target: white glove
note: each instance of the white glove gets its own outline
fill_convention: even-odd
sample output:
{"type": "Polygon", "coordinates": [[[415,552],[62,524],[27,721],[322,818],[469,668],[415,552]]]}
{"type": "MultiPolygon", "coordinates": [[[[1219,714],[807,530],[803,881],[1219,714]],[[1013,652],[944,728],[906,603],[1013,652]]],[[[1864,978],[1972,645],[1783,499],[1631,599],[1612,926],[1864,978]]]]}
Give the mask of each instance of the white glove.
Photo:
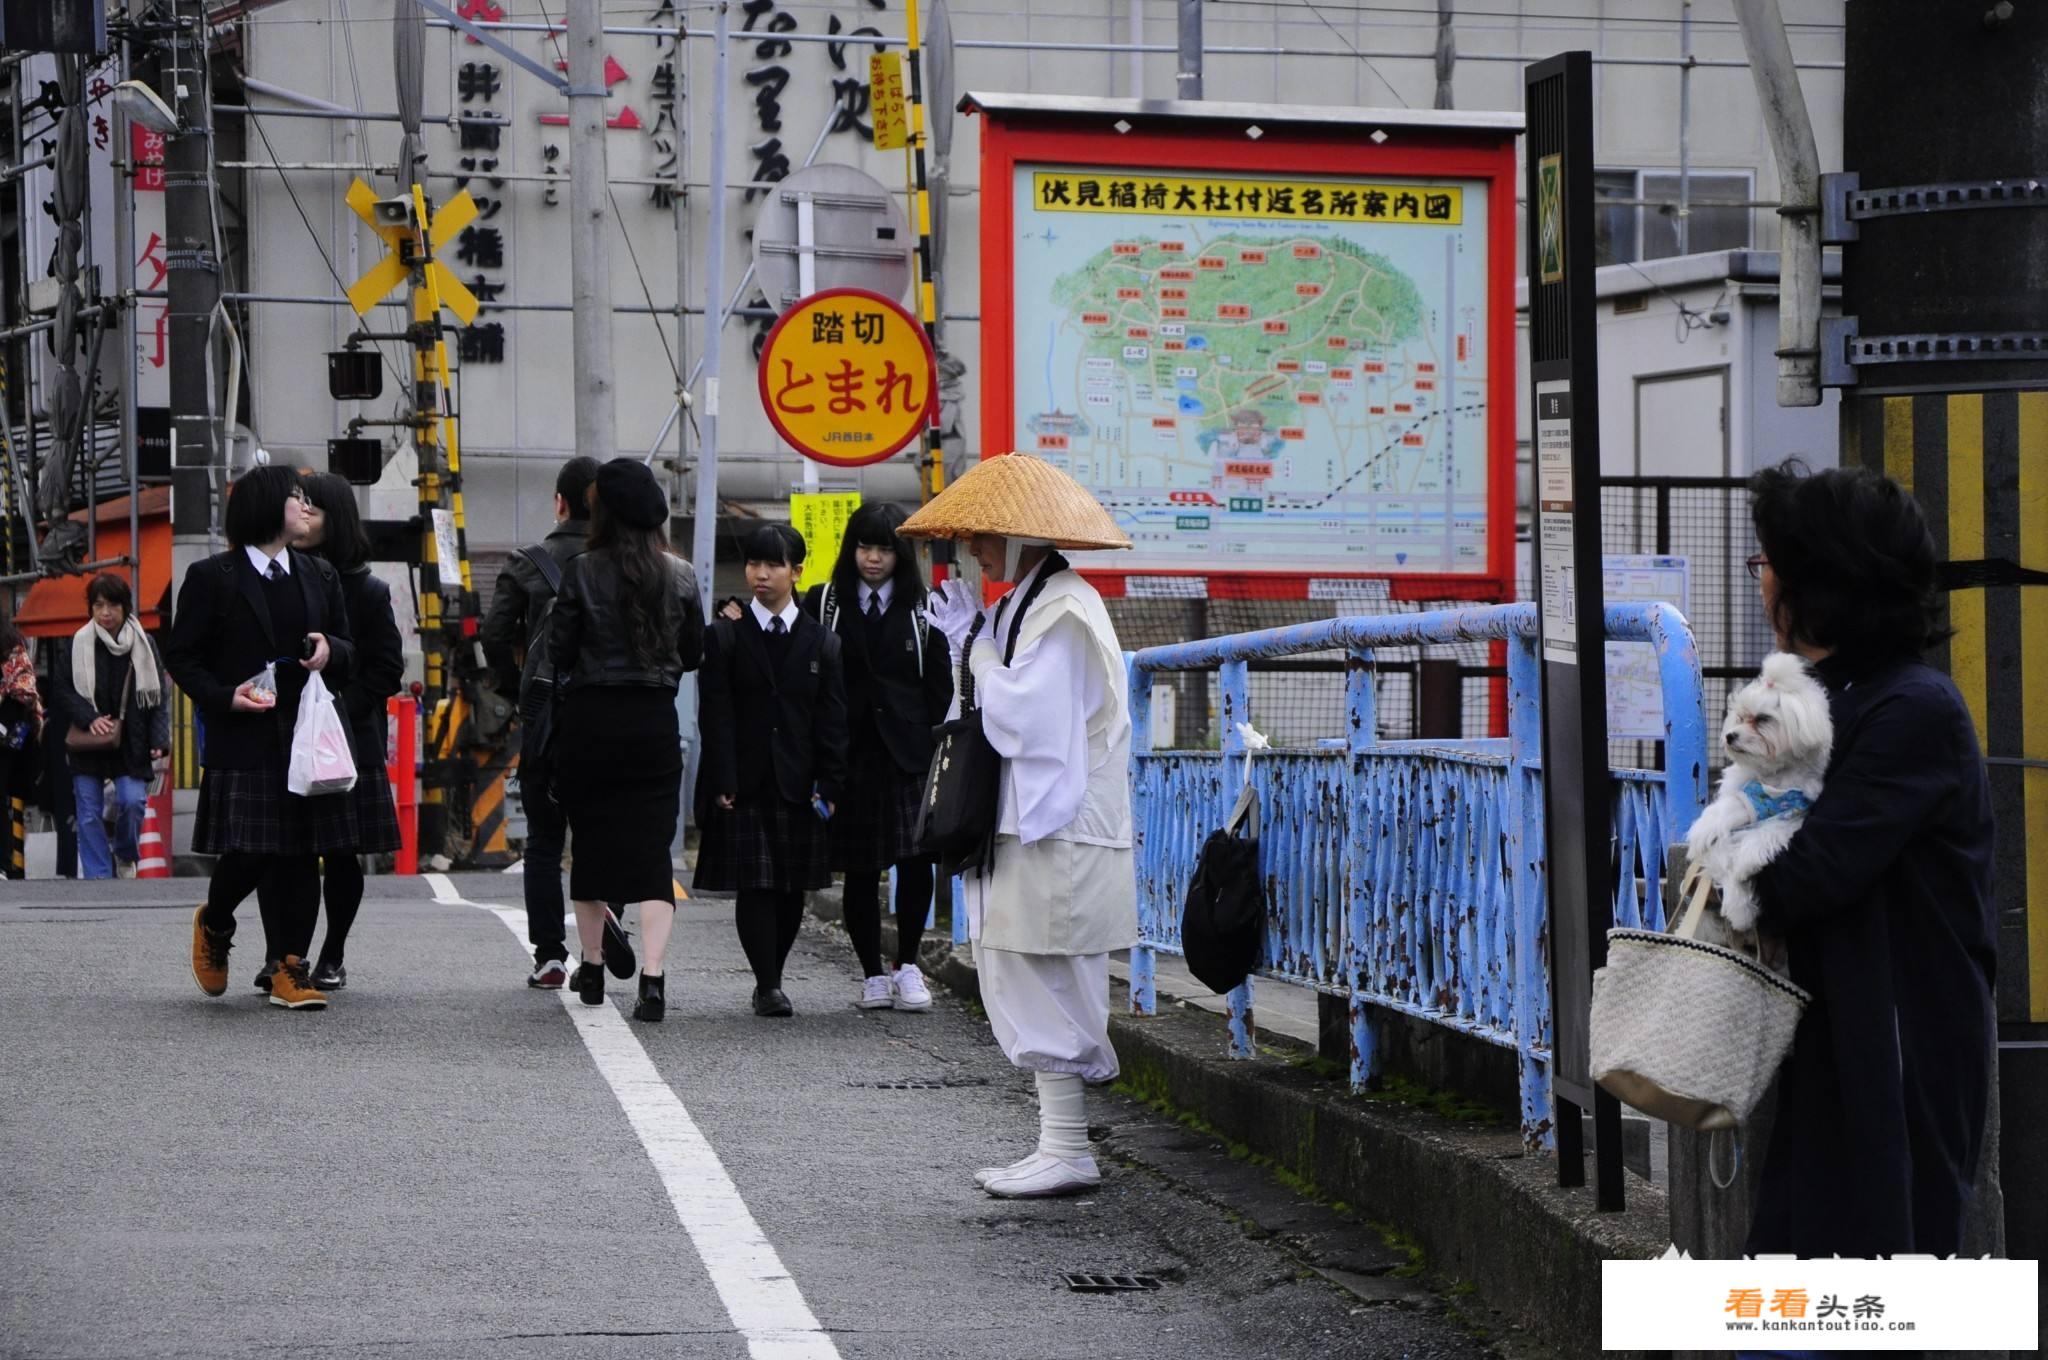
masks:
{"type": "Polygon", "coordinates": [[[955,578],[943,582],[929,597],[926,609],[927,620],[947,639],[953,658],[959,658],[972,627],[983,611],[976,592],[964,581],[955,578]]]}

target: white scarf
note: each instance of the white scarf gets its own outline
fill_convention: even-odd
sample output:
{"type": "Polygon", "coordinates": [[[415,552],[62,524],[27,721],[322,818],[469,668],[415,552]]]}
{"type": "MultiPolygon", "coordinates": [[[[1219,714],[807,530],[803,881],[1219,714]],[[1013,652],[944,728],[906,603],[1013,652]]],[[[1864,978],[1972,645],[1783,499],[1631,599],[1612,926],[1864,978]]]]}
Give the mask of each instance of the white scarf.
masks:
{"type": "Polygon", "coordinates": [[[74,635],[71,651],[72,682],[77,692],[89,702],[96,702],[97,673],[94,642],[102,643],[114,656],[130,656],[134,672],[136,698],[141,707],[154,708],[162,702],[162,688],[153,649],[132,617],[125,621],[118,635],[109,635],[95,620],[74,635]]]}

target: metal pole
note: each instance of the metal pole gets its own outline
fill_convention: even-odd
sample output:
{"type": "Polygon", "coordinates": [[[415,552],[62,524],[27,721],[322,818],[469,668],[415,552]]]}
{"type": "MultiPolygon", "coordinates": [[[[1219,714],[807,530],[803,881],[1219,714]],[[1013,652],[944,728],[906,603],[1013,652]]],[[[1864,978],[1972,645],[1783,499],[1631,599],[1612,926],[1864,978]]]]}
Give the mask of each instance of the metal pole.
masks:
{"type": "Polygon", "coordinates": [[[1691,67],[1691,40],[1690,21],[1692,0],[1681,0],[1680,36],[1681,56],[1685,63],[1680,69],[1679,112],[1679,199],[1677,217],[1677,253],[1681,256],[1689,254],[1690,185],[1689,180],[1689,131],[1691,67]]]}
{"type": "Polygon", "coordinates": [[[197,559],[209,543],[212,520],[211,468],[217,460],[210,388],[211,317],[219,301],[222,263],[215,257],[210,196],[211,115],[207,82],[202,76],[199,44],[206,41],[203,0],[177,0],[180,29],[171,46],[173,89],[184,130],[167,137],[165,152],[165,199],[168,275],[169,382],[174,454],[172,509],[174,538],[186,540],[182,558],[197,559]]]}
{"type": "Polygon", "coordinates": [[[1144,98],[1144,64],[1143,37],[1145,0],[1128,0],[1128,24],[1130,48],[1128,55],[1128,74],[1127,81],[1129,98],[1144,98]]]}
{"type": "Polygon", "coordinates": [[[1777,0],[1736,0],[1735,7],[1779,177],[1781,206],[1778,401],[1781,406],[1814,406],[1820,404],[1818,332],[1821,314],[1821,274],[1819,168],[1816,140],[1797,76],[1777,0]]]}
{"type": "Polygon", "coordinates": [[[605,460],[617,455],[610,304],[608,195],[603,41],[598,0],[571,0],[568,11],[571,203],[572,338],[575,369],[574,407],[577,448],[583,454],[605,460]]]}
{"type": "MultiPolygon", "coordinates": [[[[129,164],[127,171],[116,171],[114,212],[114,273],[116,297],[124,301],[118,318],[120,402],[120,446],[127,460],[129,475],[129,545],[131,588],[137,610],[146,610],[152,602],[144,599],[140,572],[139,513],[140,486],[136,387],[139,379],[135,333],[135,306],[126,298],[133,287],[135,184],[139,170],[133,163],[133,139],[128,118],[116,111],[115,146],[129,164]]],[[[131,56],[124,45],[120,63],[121,80],[127,80],[132,74],[131,56]]]]}
{"type": "Polygon", "coordinates": [[[727,134],[726,115],[729,91],[730,3],[720,0],[716,14],[712,101],[713,123],[710,157],[705,282],[705,339],[703,349],[704,399],[701,411],[692,554],[708,620],[713,597],[717,509],[717,435],[723,314],[719,294],[723,286],[727,184],[727,134]]]}
{"type": "Polygon", "coordinates": [[[1176,75],[1177,96],[1184,100],[1199,100],[1203,98],[1202,0],[1178,0],[1178,63],[1176,75]]]}
{"type": "MultiPolygon", "coordinates": [[[[679,371],[687,371],[689,356],[686,297],[688,290],[691,235],[688,175],[690,168],[690,126],[694,91],[690,83],[684,21],[679,11],[676,24],[673,60],[675,77],[680,88],[682,115],[677,121],[678,150],[674,180],[674,201],[676,244],[676,354],[679,371]]],[[[676,459],[670,483],[670,504],[675,509],[680,510],[689,448],[688,421],[683,415],[682,403],[687,399],[687,388],[679,381],[668,419],[677,428],[676,459]]]]}

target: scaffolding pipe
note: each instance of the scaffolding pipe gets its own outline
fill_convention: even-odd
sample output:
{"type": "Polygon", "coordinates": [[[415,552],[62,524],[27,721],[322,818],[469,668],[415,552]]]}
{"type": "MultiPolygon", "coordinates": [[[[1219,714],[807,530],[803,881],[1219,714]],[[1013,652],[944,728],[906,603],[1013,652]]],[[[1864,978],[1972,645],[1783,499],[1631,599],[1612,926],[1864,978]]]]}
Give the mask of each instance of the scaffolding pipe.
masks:
{"type": "Polygon", "coordinates": [[[1202,100],[1204,92],[1204,63],[1202,0],[1179,0],[1177,18],[1177,43],[1176,94],[1180,100],[1202,100]]]}
{"type": "Polygon", "coordinates": [[[1679,166],[1679,195],[1677,211],[1677,255],[1689,255],[1690,181],[1690,118],[1692,58],[1691,37],[1691,20],[1692,0],[1681,0],[1680,34],[1681,54],[1686,63],[1679,70],[1679,117],[1678,140],[1679,166]]]}
{"type": "Polygon", "coordinates": [[[716,11],[712,101],[713,123],[710,162],[704,308],[707,320],[703,359],[705,394],[701,415],[691,560],[695,564],[705,617],[710,620],[715,570],[719,389],[723,315],[718,309],[724,270],[727,154],[726,115],[728,106],[730,67],[730,0],[719,0],[716,11]],[[719,326],[709,325],[708,317],[719,316],[719,326]]]}

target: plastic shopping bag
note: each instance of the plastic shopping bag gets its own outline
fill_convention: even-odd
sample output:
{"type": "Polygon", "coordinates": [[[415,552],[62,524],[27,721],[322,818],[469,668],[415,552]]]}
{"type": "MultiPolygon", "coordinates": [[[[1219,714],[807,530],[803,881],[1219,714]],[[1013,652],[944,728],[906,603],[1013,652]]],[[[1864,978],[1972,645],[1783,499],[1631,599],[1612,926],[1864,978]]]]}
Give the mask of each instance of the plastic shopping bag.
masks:
{"type": "Polygon", "coordinates": [[[348,792],[358,780],[346,724],[320,674],[310,672],[300,700],[290,755],[287,791],[303,796],[348,792]]]}

